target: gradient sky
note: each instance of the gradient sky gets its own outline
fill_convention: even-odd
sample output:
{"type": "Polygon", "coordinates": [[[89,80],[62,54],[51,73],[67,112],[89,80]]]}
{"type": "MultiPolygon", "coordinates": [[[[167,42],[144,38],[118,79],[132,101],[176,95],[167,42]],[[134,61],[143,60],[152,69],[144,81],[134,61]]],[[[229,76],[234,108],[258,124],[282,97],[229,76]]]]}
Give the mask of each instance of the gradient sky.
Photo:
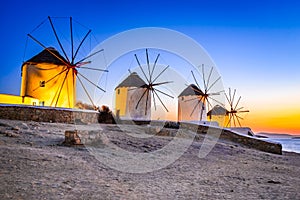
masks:
{"type": "Polygon", "coordinates": [[[1,55],[0,93],[19,94],[21,79],[21,67],[27,34],[48,16],[71,16],[78,21],[91,28],[98,41],[102,41],[111,36],[125,30],[141,27],[164,27],[179,31],[191,37],[204,47],[216,64],[222,77],[226,88],[230,87],[238,89],[238,93],[242,96],[242,105],[251,111],[242,124],[252,127],[255,132],[263,131],[287,133],[300,133],[300,2],[287,0],[239,1],[235,0],[225,1],[203,0],[183,1],[116,1],[112,0],[108,1],[61,1],[12,1],[0,1],[1,10],[0,19],[1,35],[0,39],[1,55]]]}

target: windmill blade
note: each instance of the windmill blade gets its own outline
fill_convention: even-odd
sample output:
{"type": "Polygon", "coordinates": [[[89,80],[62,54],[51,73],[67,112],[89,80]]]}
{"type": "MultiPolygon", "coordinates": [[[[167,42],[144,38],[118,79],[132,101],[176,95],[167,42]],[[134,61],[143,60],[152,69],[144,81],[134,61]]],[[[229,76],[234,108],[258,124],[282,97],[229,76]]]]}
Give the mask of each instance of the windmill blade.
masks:
{"type": "Polygon", "coordinates": [[[157,90],[153,90],[153,91],[163,106],[167,112],[169,112],[167,108],[160,98],[156,91],[157,90]]]}
{"type": "Polygon", "coordinates": [[[238,117],[237,116],[236,114],[235,116],[237,121],[240,127],[242,127],[238,117]]]}
{"type": "Polygon", "coordinates": [[[212,67],[209,74],[207,81],[207,88],[209,85],[210,79],[212,74],[213,68],[214,67],[212,67]]]}
{"type": "Polygon", "coordinates": [[[249,110],[246,110],[242,111],[238,111],[238,113],[240,113],[251,112],[249,110]]]}
{"type": "Polygon", "coordinates": [[[146,47],[146,57],[148,70],[149,74],[150,81],[151,83],[151,77],[150,66],[149,59],[148,50],[146,47]]]}
{"type": "Polygon", "coordinates": [[[219,104],[224,107],[225,105],[221,102],[212,97],[208,96],[209,99],[211,99],[219,104]]]}
{"type": "Polygon", "coordinates": [[[229,113],[230,117],[228,122],[226,126],[227,128],[229,124],[231,127],[232,114],[233,113],[229,113]]]}
{"type": "MultiPolygon", "coordinates": [[[[236,92],[236,89],[234,89],[234,92],[232,98],[232,107],[235,107],[233,105],[236,92]]],[[[237,105],[239,101],[238,101],[236,105],[237,105]]],[[[235,108],[234,109],[235,111],[235,108]]]]}
{"type": "Polygon", "coordinates": [[[208,89],[207,91],[207,87],[205,79],[204,66],[204,64],[202,64],[202,75],[204,86],[205,93],[207,93],[208,89]]]}
{"type": "MultiPolygon", "coordinates": [[[[51,78],[49,80],[45,81],[45,84],[49,82],[55,78],[69,69],[70,68],[67,68],[65,69],[51,78]]],[[[39,86],[34,89],[32,90],[34,91],[40,88],[40,86],[39,86]]]]}
{"type": "Polygon", "coordinates": [[[91,32],[91,30],[89,30],[84,37],[80,43],[77,49],[76,50],[76,51],[73,58],[75,60],[76,57],[82,45],[88,36],[91,32]]]}
{"type": "Polygon", "coordinates": [[[71,44],[71,60],[72,58],[71,62],[72,66],[74,63],[74,48],[73,33],[73,28],[72,17],[70,17],[70,30],[71,44]]]}
{"type": "Polygon", "coordinates": [[[236,114],[236,117],[242,120],[243,120],[245,119],[236,114]]]}
{"type": "Polygon", "coordinates": [[[195,82],[199,89],[200,89],[200,87],[198,83],[192,70],[191,71],[192,75],[195,82]]]}
{"type": "Polygon", "coordinates": [[[212,96],[219,95],[223,92],[225,92],[225,90],[223,90],[216,92],[212,93],[208,93],[208,95],[212,96]]]}
{"type": "Polygon", "coordinates": [[[235,110],[238,111],[244,108],[245,107],[241,107],[237,109],[235,110]]]}
{"type": "Polygon", "coordinates": [[[208,98],[205,99],[206,103],[207,101],[208,108],[208,112],[210,110],[209,106],[211,106],[212,109],[213,107],[208,98]]]}
{"type": "Polygon", "coordinates": [[[167,82],[163,82],[152,84],[152,86],[157,86],[170,83],[173,83],[173,81],[165,81],[167,82]]]}
{"type": "Polygon", "coordinates": [[[161,90],[154,88],[154,90],[158,91],[156,92],[160,92],[160,93],[165,95],[173,99],[174,97],[166,93],[161,91],[161,90]]]}
{"type": "Polygon", "coordinates": [[[147,88],[143,93],[139,100],[138,101],[138,102],[136,106],[136,110],[138,107],[140,102],[144,96],[145,94],[148,90],[147,88]]]}
{"type": "Polygon", "coordinates": [[[198,100],[192,111],[190,115],[191,118],[193,114],[197,107],[201,102],[202,101],[198,100]]]}
{"type": "Polygon", "coordinates": [[[229,89],[229,96],[230,100],[229,103],[231,107],[231,109],[233,109],[232,102],[231,89],[230,87],[229,89]]]}
{"type": "Polygon", "coordinates": [[[77,67],[81,69],[86,69],[98,71],[104,72],[108,72],[108,70],[99,69],[95,68],[85,67],[77,67]]]}
{"type": "MultiPolygon", "coordinates": [[[[84,78],[86,80],[100,90],[104,92],[106,92],[106,91],[91,81],[83,75],[81,73],[77,72],[77,74],[84,78]]],[[[77,75],[77,77],[78,77],[78,76],[77,75]]]]}
{"type": "Polygon", "coordinates": [[[232,120],[233,118],[234,125],[236,128],[235,116],[236,115],[232,114],[233,115],[232,120]]]}
{"type": "Polygon", "coordinates": [[[92,104],[95,109],[96,107],[92,99],[84,85],[79,76],[77,76],[78,79],[81,85],[89,99],[92,104]]]}
{"type": "Polygon", "coordinates": [[[55,106],[56,107],[59,99],[60,97],[61,92],[65,82],[68,74],[69,72],[69,70],[68,70],[65,76],[59,91],[58,96],[56,101],[55,106]]]}
{"type": "MultiPolygon", "coordinates": [[[[93,53],[82,59],[75,63],[75,67],[76,66],[85,60],[105,50],[103,49],[101,49],[93,53]]],[[[75,60],[75,57],[74,58],[75,60]]]]}
{"type": "Polygon", "coordinates": [[[61,43],[56,31],[54,27],[54,25],[49,15],[48,17],[49,21],[51,25],[53,31],[57,41],[62,51],[65,56],[66,60],[70,63],[70,61],[61,43]]]}
{"type": "Polygon", "coordinates": [[[149,90],[145,90],[147,91],[146,98],[146,104],[145,111],[145,115],[147,115],[148,99],[149,97],[149,90]]]}
{"type": "MultiPolygon", "coordinates": [[[[231,106],[231,101],[225,92],[225,96],[230,106],[231,106]]],[[[232,107],[231,108],[232,110],[232,107]]]]}
{"type": "Polygon", "coordinates": [[[240,96],[234,108],[235,111],[240,101],[241,97],[242,96],[240,96]]]}
{"type": "Polygon", "coordinates": [[[30,34],[26,34],[38,44],[44,48],[44,50],[45,50],[47,51],[59,60],[66,65],[66,66],[71,67],[69,63],[64,60],[60,57],[58,56],[50,50],[44,45],[39,41],[31,35],[30,34]]]}
{"type": "Polygon", "coordinates": [[[157,63],[158,59],[160,55],[161,54],[158,54],[155,61],[151,72],[150,79],[151,81],[152,79],[153,73],[157,63]]]}
{"type": "Polygon", "coordinates": [[[156,103],[155,99],[154,92],[152,92],[153,100],[155,110],[156,112],[156,103]]]}
{"type": "Polygon", "coordinates": [[[142,72],[148,83],[150,83],[150,81],[147,77],[142,67],[136,54],[134,54],[134,55],[139,66],[142,72]]]}
{"type": "Polygon", "coordinates": [[[191,89],[195,91],[197,93],[199,93],[203,95],[204,94],[200,89],[191,87],[191,89]]]}
{"type": "Polygon", "coordinates": [[[222,78],[220,77],[213,82],[213,84],[206,90],[208,91],[222,78]]]}
{"type": "MultiPolygon", "coordinates": [[[[200,95],[196,97],[191,99],[185,100],[185,102],[193,101],[194,100],[199,99],[199,97],[200,95]]],[[[201,96],[201,100],[202,98],[204,96],[201,96]]]]}
{"type": "Polygon", "coordinates": [[[169,65],[165,67],[157,76],[152,82],[154,82],[166,71],[169,67],[169,65]]]}

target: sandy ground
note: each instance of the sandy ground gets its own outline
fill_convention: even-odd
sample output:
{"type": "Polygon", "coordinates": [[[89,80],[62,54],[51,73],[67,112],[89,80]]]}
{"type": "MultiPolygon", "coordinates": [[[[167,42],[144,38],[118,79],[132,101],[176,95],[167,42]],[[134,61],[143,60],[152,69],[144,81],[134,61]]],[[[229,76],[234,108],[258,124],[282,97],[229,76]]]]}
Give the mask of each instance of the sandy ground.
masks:
{"type": "MultiPolygon", "coordinates": [[[[220,141],[206,157],[201,159],[197,156],[202,142],[202,138],[195,140],[185,153],[177,160],[168,166],[156,171],[145,173],[127,173],[114,170],[98,161],[84,146],[73,147],[63,145],[65,130],[74,130],[74,125],[66,124],[29,122],[5,120],[0,120],[0,199],[300,199],[300,154],[284,152],[281,156],[246,148],[226,141],[220,141]]],[[[171,138],[156,136],[146,139],[130,137],[130,141],[118,128],[111,127],[107,134],[113,143],[131,151],[142,152],[152,151],[165,145],[171,138]]]]}

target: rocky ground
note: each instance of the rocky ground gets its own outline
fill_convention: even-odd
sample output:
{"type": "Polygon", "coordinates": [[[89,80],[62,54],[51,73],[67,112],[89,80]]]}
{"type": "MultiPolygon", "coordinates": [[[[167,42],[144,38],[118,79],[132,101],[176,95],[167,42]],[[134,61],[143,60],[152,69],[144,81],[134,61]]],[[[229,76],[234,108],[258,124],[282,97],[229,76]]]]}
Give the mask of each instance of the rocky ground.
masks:
{"type": "MultiPolygon", "coordinates": [[[[122,172],[111,168],[100,161],[84,146],[69,146],[63,145],[65,130],[75,129],[75,125],[54,123],[45,123],[5,120],[0,120],[0,199],[300,199],[300,154],[284,152],[282,156],[251,149],[226,141],[219,140],[210,153],[204,158],[199,158],[198,155],[204,136],[199,136],[179,159],[162,169],[146,173],[134,173],[122,172]]],[[[103,130],[107,132],[106,142],[99,149],[106,150],[105,144],[110,141],[121,148],[130,151],[140,153],[152,152],[168,144],[172,139],[171,137],[157,136],[146,138],[127,136],[127,132],[139,132],[135,126],[130,130],[122,131],[119,127],[110,125],[103,130]]],[[[79,125],[83,127],[88,125],[79,125]]]]}

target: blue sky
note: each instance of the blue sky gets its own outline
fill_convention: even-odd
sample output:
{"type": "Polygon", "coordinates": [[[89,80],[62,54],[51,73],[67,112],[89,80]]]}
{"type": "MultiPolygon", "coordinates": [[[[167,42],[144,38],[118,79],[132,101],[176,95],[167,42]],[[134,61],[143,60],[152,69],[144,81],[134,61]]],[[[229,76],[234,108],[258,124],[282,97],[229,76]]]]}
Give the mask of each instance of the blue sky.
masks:
{"type": "Polygon", "coordinates": [[[238,89],[244,99],[244,104],[253,110],[254,104],[261,108],[285,106],[297,107],[300,111],[300,2],[287,0],[239,1],[235,0],[225,1],[205,1],[199,0],[187,1],[113,1],[58,1],[54,0],[45,2],[41,1],[13,1],[1,1],[0,5],[2,9],[0,15],[1,37],[0,36],[1,49],[0,60],[1,58],[0,93],[6,93],[19,94],[21,68],[27,34],[48,16],[71,16],[81,23],[91,28],[98,41],[102,41],[111,36],[125,30],[141,27],[164,27],[179,31],[193,38],[205,48],[216,64],[222,77],[226,87],[230,86],[238,89]]]}

